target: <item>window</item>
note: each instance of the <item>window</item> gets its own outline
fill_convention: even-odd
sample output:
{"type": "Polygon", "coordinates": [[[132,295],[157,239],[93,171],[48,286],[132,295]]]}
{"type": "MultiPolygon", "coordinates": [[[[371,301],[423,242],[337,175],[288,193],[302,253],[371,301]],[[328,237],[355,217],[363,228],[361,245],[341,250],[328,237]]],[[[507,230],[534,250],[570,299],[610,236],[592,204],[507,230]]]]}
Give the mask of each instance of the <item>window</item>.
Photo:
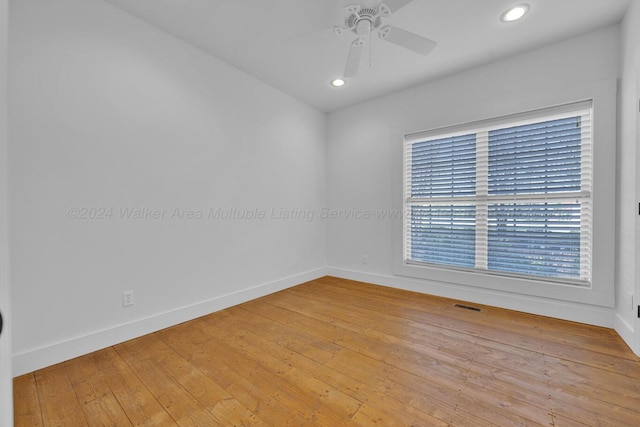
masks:
{"type": "Polygon", "coordinates": [[[404,143],[404,263],[409,264],[437,265],[441,267],[547,280],[586,286],[591,283],[592,151],[592,101],[587,101],[466,125],[408,135],[404,143]]]}

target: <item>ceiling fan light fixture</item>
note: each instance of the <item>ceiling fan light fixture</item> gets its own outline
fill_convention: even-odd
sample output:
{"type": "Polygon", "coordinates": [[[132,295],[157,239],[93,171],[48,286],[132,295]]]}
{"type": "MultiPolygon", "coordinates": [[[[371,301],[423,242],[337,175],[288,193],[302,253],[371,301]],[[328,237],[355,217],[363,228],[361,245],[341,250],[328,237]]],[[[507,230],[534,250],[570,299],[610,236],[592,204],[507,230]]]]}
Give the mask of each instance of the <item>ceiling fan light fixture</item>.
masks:
{"type": "Polygon", "coordinates": [[[501,16],[501,21],[507,23],[514,22],[519,20],[529,11],[530,7],[528,4],[522,4],[513,7],[504,12],[501,16]]]}
{"type": "Polygon", "coordinates": [[[346,82],[343,78],[336,78],[331,81],[331,86],[334,87],[338,88],[343,86],[347,83],[346,82]]]}

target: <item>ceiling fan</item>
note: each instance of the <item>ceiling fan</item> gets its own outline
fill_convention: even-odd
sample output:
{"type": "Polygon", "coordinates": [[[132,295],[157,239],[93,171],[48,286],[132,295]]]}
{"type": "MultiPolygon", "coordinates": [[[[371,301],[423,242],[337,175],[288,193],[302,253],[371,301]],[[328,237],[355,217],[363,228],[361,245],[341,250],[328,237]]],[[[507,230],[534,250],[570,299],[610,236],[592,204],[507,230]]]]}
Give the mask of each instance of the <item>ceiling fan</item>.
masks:
{"type": "Polygon", "coordinates": [[[401,8],[412,2],[414,0],[383,0],[377,7],[366,5],[356,4],[345,7],[344,27],[334,26],[334,31],[338,36],[348,31],[358,36],[351,44],[343,77],[352,77],[356,75],[365,45],[370,41],[373,33],[377,33],[378,37],[383,40],[405,48],[422,55],[427,55],[436,47],[436,42],[416,34],[391,25],[383,25],[384,21],[401,8]]]}

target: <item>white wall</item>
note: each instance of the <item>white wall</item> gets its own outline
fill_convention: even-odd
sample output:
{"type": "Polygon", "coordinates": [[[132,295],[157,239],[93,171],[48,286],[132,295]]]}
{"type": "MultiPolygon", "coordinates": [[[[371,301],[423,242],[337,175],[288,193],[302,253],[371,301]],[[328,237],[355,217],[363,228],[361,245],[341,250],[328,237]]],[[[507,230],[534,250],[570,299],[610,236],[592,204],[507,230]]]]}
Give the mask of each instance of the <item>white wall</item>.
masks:
{"type": "Polygon", "coordinates": [[[13,425],[11,348],[11,336],[9,284],[9,253],[7,216],[8,212],[7,202],[8,198],[7,193],[8,188],[7,181],[7,72],[7,42],[8,30],[7,26],[8,10],[8,0],[0,0],[0,309],[4,318],[4,330],[0,338],[0,427],[8,427],[13,425]]]}
{"type": "Polygon", "coordinates": [[[329,205],[338,212],[352,209],[369,211],[401,209],[402,137],[408,133],[478,120],[595,97],[596,132],[601,132],[596,141],[596,227],[598,252],[593,260],[597,264],[598,278],[593,290],[575,290],[570,287],[544,284],[518,293],[462,285],[455,274],[443,273],[438,280],[420,280],[399,276],[394,260],[401,253],[399,221],[375,219],[361,220],[346,219],[330,221],[328,232],[328,262],[336,275],[488,304],[591,323],[613,326],[614,290],[613,286],[615,261],[611,249],[615,243],[615,182],[614,177],[616,142],[616,80],[618,76],[619,26],[614,26],[465,72],[334,113],[329,115],[329,205]],[[367,264],[362,263],[362,255],[367,255],[367,264]],[[568,302],[575,296],[581,303],[568,302]]]}
{"type": "Polygon", "coordinates": [[[640,3],[633,0],[621,26],[621,62],[620,121],[619,166],[618,171],[619,188],[618,197],[619,201],[618,222],[619,226],[617,252],[617,320],[616,329],[634,349],[640,355],[640,331],[635,308],[640,302],[640,289],[638,283],[638,276],[640,265],[638,261],[638,249],[640,242],[640,230],[638,226],[638,202],[640,198],[640,176],[638,169],[640,162],[637,146],[638,137],[637,130],[638,101],[637,74],[640,69],[640,3]],[[632,305],[632,293],[635,300],[632,305]],[[631,336],[635,329],[635,337],[631,336]]]}
{"type": "Polygon", "coordinates": [[[9,175],[14,328],[14,373],[19,374],[323,275],[326,262],[326,223],[316,218],[302,220],[295,209],[319,209],[326,204],[326,119],[325,115],[99,0],[18,0],[11,3],[9,175]],[[112,209],[112,219],[73,219],[81,208],[112,209]],[[161,219],[120,217],[125,209],[144,209],[166,215],[161,219]],[[204,219],[170,218],[175,209],[204,213],[204,219]],[[233,219],[208,218],[209,209],[236,210],[233,219]],[[135,306],[122,308],[122,291],[135,290],[135,306]],[[247,220],[237,218],[256,209],[266,218],[247,220]],[[272,218],[272,208],[278,218],[281,209],[293,219],[272,218]]]}

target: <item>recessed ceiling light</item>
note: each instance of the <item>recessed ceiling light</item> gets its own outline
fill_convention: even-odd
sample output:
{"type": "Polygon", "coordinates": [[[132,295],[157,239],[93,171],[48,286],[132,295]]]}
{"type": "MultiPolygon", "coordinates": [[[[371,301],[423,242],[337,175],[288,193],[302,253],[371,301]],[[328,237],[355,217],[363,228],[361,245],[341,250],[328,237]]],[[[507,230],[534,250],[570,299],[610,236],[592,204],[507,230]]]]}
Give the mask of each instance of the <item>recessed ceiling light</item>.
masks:
{"type": "Polygon", "coordinates": [[[507,23],[516,21],[522,18],[529,10],[530,6],[527,4],[520,4],[522,5],[515,6],[509,9],[502,14],[501,19],[503,22],[507,23]]]}
{"type": "Polygon", "coordinates": [[[344,86],[346,82],[344,79],[340,78],[337,78],[331,81],[331,85],[334,87],[340,87],[344,86]]]}

